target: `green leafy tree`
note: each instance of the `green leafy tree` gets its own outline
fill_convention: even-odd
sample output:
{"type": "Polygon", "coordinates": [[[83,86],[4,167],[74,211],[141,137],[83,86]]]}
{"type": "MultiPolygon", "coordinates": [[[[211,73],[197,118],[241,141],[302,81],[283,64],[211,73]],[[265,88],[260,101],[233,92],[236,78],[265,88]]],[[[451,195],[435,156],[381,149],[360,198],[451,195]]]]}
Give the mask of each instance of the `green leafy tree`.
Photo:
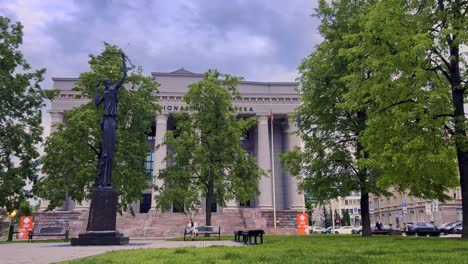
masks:
{"type": "Polygon", "coordinates": [[[467,78],[466,55],[461,49],[467,45],[468,27],[466,17],[468,2],[455,0],[451,1],[440,0],[426,1],[376,1],[363,20],[363,31],[345,37],[352,47],[341,51],[351,62],[351,73],[345,78],[351,88],[346,96],[348,109],[357,109],[372,105],[372,111],[369,115],[365,132],[361,134],[360,140],[370,155],[363,166],[384,171],[377,184],[384,188],[393,187],[399,192],[409,191],[414,196],[441,200],[450,198],[446,195],[447,188],[456,186],[458,179],[462,189],[464,226],[463,237],[468,238],[468,141],[466,136],[467,122],[464,111],[467,78]]]}
{"type": "MultiPolygon", "coordinates": [[[[102,138],[100,124],[102,117],[102,106],[97,110],[93,101],[66,112],[66,126],[61,126],[48,138],[45,148],[43,171],[47,176],[41,179],[36,186],[36,190],[39,196],[50,201],[49,210],[64,203],[67,195],[77,202],[90,199],[97,180],[97,170],[102,138]]],[[[129,69],[129,74],[119,92],[118,124],[112,178],[112,186],[120,193],[119,210],[126,210],[131,203],[141,199],[141,192],[149,187],[143,164],[150,147],[147,141],[151,128],[155,113],[160,109],[157,103],[158,84],[150,78],[143,75],[141,67],[129,69]]],[[[90,55],[89,63],[91,71],[82,73],[74,89],[81,92],[81,96],[93,99],[97,83],[107,78],[114,84],[122,77],[121,64],[121,50],[115,46],[105,43],[105,50],[100,55],[90,55]]]]}
{"type": "Polygon", "coordinates": [[[156,197],[158,207],[163,210],[169,210],[175,202],[183,203],[186,212],[198,210],[201,196],[205,197],[206,211],[206,225],[211,225],[211,204],[216,203],[224,207],[228,200],[234,199],[244,202],[255,197],[259,192],[257,187],[259,179],[264,173],[258,166],[254,158],[247,153],[241,146],[240,138],[245,137],[248,129],[256,123],[255,118],[238,119],[236,108],[231,104],[233,100],[240,98],[240,95],[236,88],[240,78],[220,73],[215,70],[210,70],[204,74],[204,79],[189,86],[189,90],[183,99],[191,111],[189,114],[183,113],[175,116],[177,121],[176,130],[167,132],[164,143],[170,147],[167,159],[172,161],[172,165],[161,171],[158,177],[165,183],[156,190],[160,193],[156,197]]]}
{"type": "Polygon", "coordinates": [[[369,193],[380,193],[384,192],[375,184],[380,172],[376,170],[369,170],[359,162],[368,158],[368,153],[363,151],[363,147],[358,139],[366,127],[367,111],[366,107],[347,109],[342,106],[345,101],[343,97],[350,91],[346,81],[341,78],[352,73],[349,69],[350,61],[344,56],[340,55],[340,50],[350,47],[349,41],[343,39],[343,35],[361,32],[362,27],[360,17],[365,14],[369,6],[368,1],[334,1],[330,4],[326,1],[321,1],[315,15],[322,21],[319,30],[325,40],[317,46],[315,51],[299,65],[302,103],[297,109],[295,115],[299,125],[299,131],[304,143],[303,149],[297,148],[280,156],[286,169],[294,175],[305,175],[299,187],[310,190],[318,202],[322,203],[335,199],[340,196],[348,196],[351,191],[361,192],[361,217],[363,221],[363,236],[372,236],[369,212],[369,193]]]}
{"type": "Polygon", "coordinates": [[[42,140],[41,109],[45,104],[44,100],[53,93],[42,89],[39,84],[43,79],[45,69],[33,71],[23,56],[19,49],[23,39],[22,25],[18,22],[12,24],[10,19],[0,16],[0,208],[4,207],[9,212],[19,207],[20,203],[31,197],[32,193],[25,188],[29,184],[36,182],[38,175],[39,154],[37,150],[42,140]]]}

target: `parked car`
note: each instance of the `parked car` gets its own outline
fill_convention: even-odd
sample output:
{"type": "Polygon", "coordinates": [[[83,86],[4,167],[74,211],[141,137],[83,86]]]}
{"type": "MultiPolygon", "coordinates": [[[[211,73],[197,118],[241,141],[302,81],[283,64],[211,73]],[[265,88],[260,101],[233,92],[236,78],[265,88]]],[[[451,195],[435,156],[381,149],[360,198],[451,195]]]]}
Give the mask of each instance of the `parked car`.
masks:
{"type": "MultiPolygon", "coordinates": [[[[336,230],[331,226],[327,228],[326,229],[326,230],[321,233],[325,234],[334,234],[334,230],[336,230]]],[[[335,228],[337,228],[336,226],[335,228]]]]}
{"type": "MultiPolygon", "coordinates": [[[[374,227],[370,228],[372,229],[372,234],[377,235],[391,235],[393,231],[393,230],[390,226],[386,225],[383,225],[381,229],[382,230],[378,230],[374,227]]],[[[352,233],[355,234],[362,234],[362,226],[358,226],[360,227],[355,228],[352,233]]]]}
{"type": "Polygon", "coordinates": [[[318,226],[311,226],[313,227],[309,227],[309,234],[321,234],[325,232],[326,230],[326,228],[318,226]]]}
{"type": "Polygon", "coordinates": [[[455,233],[454,229],[458,227],[462,226],[463,221],[457,221],[455,222],[451,222],[442,224],[439,228],[441,232],[442,233],[446,235],[449,234],[453,234],[455,233]]]}
{"type": "Polygon", "coordinates": [[[352,234],[353,227],[351,226],[343,226],[338,228],[337,227],[334,231],[334,234],[352,234]]]}
{"type": "Polygon", "coordinates": [[[414,222],[409,222],[408,224],[407,222],[404,231],[406,235],[428,236],[439,236],[441,232],[439,228],[431,223],[429,222],[418,222],[412,223],[414,222]]]}
{"type": "Polygon", "coordinates": [[[381,229],[379,230],[375,227],[372,228],[372,233],[375,235],[391,235],[393,231],[393,230],[390,226],[386,225],[382,225],[381,229]]]}
{"type": "Polygon", "coordinates": [[[361,234],[362,232],[362,226],[357,226],[359,227],[354,227],[352,231],[352,234],[361,234]]]}
{"type": "Polygon", "coordinates": [[[461,225],[456,227],[455,227],[453,231],[454,234],[462,234],[463,230],[463,225],[461,225]]]}

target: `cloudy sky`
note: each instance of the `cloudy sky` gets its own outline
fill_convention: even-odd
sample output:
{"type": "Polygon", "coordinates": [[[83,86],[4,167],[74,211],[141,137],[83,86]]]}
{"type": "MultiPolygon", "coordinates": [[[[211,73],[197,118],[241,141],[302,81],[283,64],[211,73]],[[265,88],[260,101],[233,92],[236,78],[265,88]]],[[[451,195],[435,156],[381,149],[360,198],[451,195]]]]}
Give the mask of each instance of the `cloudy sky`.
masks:
{"type": "MultiPolygon", "coordinates": [[[[13,21],[20,21],[24,27],[23,44],[20,48],[33,69],[46,68],[47,72],[42,86],[47,89],[53,86],[52,77],[78,77],[81,72],[88,71],[88,54],[98,54],[103,50],[103,41],[120,46],[128,55],[135,65],[141,65],[148,76],[152,72],[171,72],[183,67],[195,73],[201,73],[211,68],[216,68],[222,72],[243,77],[247,80],[258,81],[294,81],[297,76],[297,68],[302,59],[311,53],[316,45],[321,39],[317,31],[318,21],[312,15],[317,4],[317,0],[234,0],[227,1],[213,0],[18,0],[0,0],[0,15],[8,17],[13,21]]],[[[50,118],[47,113],[48,103],[43,112],[43,124],[45,137],[49,134],[50,118]]]]}
{"type": "Polygon", "coordinates": [[[235,0],[227,1],[205,0],[143,0],[139,1],[117,0],[0,0],[0,15],[9,17],[14,21],[20,21],[24,26],[24,42],[21,48],[26,58],[34,68],[46,67],[47,73],[44,88],[52,87],[51,77],[77,77],[79,73],[88,70],[87,60],[90,53],[97,54],[102,50],[104,41],[117,45],[124,49],[134,64],[143,66],[145,73],[149,75],[151,71],[170,72],[182,67],[194,72],[201,73],[210,68],[216,68],[223,72],[245,77],[247,80],[268,81],[293,81],[297,75],[296,70],[301,60],[309,54],[320,40],[317,30],[317,20],[310,16],[317,4],[317,0],[235,0]]]}

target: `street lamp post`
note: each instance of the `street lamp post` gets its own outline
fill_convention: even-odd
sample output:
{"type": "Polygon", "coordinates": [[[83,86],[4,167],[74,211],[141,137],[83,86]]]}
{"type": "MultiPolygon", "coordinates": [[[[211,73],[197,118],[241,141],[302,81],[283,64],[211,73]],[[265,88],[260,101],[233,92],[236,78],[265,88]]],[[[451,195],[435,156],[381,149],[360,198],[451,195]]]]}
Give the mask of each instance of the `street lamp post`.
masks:
{"type": "Polygon", "coordinates": [[[8,237],[8,241],[12,241],[14,232],[14,220],[17,213],[15,209],[9,216],[10,220],[10,223],[8,237]]]}

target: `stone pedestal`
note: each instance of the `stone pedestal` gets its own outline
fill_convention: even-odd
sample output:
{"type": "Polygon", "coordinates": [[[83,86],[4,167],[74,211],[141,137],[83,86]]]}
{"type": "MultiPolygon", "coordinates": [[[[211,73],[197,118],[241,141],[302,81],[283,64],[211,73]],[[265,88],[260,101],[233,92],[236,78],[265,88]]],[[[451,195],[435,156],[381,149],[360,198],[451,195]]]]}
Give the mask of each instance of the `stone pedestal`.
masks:
{"type": "Polygon", "coordinates": [[[116,219],[118,195],[116,190],[112,188],[97,188],[93,191],[93,195],[89,215],[87,229],[86,233],[79,234],[79,238],[72,238],[71,245],[114,245],[129,244],[129,238],[124,236],[116,230],[116,219]]]}

